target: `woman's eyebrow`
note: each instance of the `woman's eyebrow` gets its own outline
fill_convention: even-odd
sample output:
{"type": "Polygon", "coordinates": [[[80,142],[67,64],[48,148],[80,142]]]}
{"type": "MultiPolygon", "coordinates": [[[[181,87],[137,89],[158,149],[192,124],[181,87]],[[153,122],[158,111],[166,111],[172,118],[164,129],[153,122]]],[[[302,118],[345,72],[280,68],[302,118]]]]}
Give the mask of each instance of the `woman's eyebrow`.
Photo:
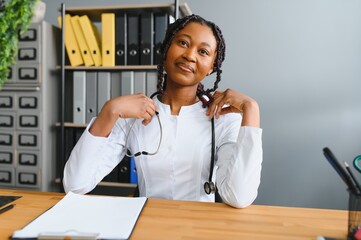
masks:
{"type": "Polygon", "coordinates": [[[192,39],[191,35],[187,34],[177,34],[176,37],[186,37],[190,39],[192,39]]]}
{"type": "MultiPolygon", "coordinates": [[[[188,34],[182,33],[184,34],[180,34],[175,37],[185,37],[190,39],[191,40],[192,40],[192,36],[188,34]]],[[[202,45],[206,46],[212,49],[211,45],[209,43],[205,42],[201,42],[201,46],[202,45]]]]}

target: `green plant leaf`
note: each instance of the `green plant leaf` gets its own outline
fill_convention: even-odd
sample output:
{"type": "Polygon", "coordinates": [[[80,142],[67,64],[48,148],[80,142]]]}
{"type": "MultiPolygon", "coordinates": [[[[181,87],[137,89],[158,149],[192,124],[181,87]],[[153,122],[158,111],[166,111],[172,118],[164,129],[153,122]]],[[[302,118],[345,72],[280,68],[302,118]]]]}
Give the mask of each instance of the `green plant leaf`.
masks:
{"type": "Polygon", "coordinates": [[[0,76],[0,91],[2,88],[4,83],[7,81],[9,73],[9,67],[15,64],[15,57],[17,52],[18,46],[18,31],[20,31],[22,35],[28,28],[30,26],[35,4],[40,0],[9,0],[5,5],[0,13],[0,76]]]}

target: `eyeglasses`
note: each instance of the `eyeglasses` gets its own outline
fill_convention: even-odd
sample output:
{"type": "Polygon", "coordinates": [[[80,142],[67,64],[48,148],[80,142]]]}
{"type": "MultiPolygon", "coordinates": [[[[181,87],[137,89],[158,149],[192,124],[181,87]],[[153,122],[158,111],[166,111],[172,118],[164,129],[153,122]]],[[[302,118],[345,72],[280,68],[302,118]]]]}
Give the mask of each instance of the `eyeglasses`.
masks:
{"type": "Polygon", "coordinates": [[[130,133],[131,132],[136,120],[137,119],[135,119],[130,127],[130,128],[127,134],[126,135],[125,143],[126,155],[128,157],[136,157],[142,155],[154,155],[158,153],[162,140],[162,125],[159,116],[159,112],[156,111],[155,113],[159,124],[160,132],[160,137],[158,146],[155,152],[141,151],[138,152],[133,155],[132,155],[130,150],[127,148],[128,144],[128,140],[130,133]],[[127,153],[129,152],[130,154],[127,153]]]}

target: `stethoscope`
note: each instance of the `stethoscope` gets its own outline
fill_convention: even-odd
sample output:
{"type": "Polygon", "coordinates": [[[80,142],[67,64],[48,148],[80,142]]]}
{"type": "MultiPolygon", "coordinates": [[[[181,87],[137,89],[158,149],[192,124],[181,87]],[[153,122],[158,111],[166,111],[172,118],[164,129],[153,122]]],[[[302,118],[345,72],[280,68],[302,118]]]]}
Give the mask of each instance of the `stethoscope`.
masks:
{"type": "Polygon", "coordinates": [[[162,125],[159,116],[159,112],[156,111],[155,114],[157,118],[159,124],[160,132],[160,136],[158,146],[155,152],[141,151],[138,152],[134,154],[131,154],[131,152],[128,147],[127,149],[128,143],[128,139],[131,131],[132,130],[135,123],[136,119],[135,119],[130,127],[130,128],[127,134],[126,135],[125,144],[125,148],[126,150],[127,148],[126,155],[128,157],[136,157],[142,155],[155,155],[158,153],[162,140],[162,125]],[[129,152],[130,154],[127,153],[129,152]]]}
{"type": "Polygon", "coordinates": [[[216,187],[213,181],[212,182],[213,171],[215,159],[215,138],[214,121],[214,116],[211,120],[212,132],[212,137],[211,154],[211,160],[210,169],[210,173],[208,181],[204,183],[204,189],[207,194],[215,193],[216,189],[216,187]]]}
{"type": "MultiPolygon", "coordinates": [[[[216,189],[215,183],[212,181],[214,164],[215,162],[215,135],[214,118],[211,119],[212,134],[211,155],[210,172],[208,181],[204,183],[204,191],[208,194],[215,193],[216,189]]],[[[162,125],[159,116],[159,112],[155,111],[155,115],[157,118],[159,124],[160,132],[160,136],[158,146],[156,150],[157,151],[152,152],[144,151],[139,151],[132,155],[128,147],[127,149],[128,143],[128,139],[136,120],[136,118],[133,122],[126,136],[125,142],[126,156],[131,157],[136,157],[142,155],[155,155],[158,153],[162,140],[162,125]],[[129,152],[130,154],[127,153],[129,152]]],[[[157,93],[157,92],[153,94],[152,94],[150,98],[152,98],[159,93],[157,93]]]]}

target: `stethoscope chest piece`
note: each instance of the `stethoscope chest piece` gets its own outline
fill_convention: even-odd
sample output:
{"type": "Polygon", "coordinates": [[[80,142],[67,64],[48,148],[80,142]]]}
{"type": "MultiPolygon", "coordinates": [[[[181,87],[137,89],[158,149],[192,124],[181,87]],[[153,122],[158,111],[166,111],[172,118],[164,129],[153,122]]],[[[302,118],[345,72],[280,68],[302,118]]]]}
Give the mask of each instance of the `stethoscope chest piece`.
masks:
{"type": "Polygon", "coordinates": [[[204,185],[204,189],[207,194],[215,193],[216,188],[214,183],[212,182],[205,182],[204,185]]]}

